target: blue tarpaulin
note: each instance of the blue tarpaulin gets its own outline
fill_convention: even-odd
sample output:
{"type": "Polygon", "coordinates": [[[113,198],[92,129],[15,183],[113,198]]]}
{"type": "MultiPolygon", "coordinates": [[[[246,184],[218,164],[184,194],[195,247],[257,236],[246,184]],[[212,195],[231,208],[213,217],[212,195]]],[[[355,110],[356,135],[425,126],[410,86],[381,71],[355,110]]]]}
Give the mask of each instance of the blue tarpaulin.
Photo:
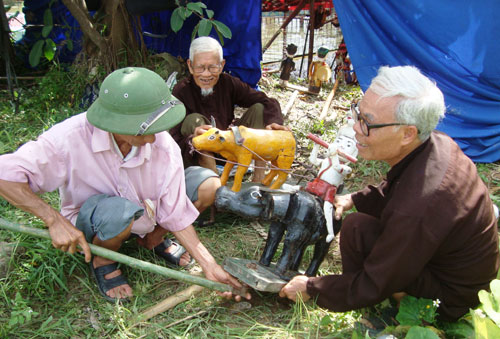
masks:
{"type": "MultiPolygon", "coordinates": [[[[224,39],[223,51],[226,62],[225,71],[239,78],[251,86],[255,87],[261,76],[261,68],[260,63],[262,54],[261,37],[261,0],[236,1],[232,2],[217,0],[204,0],[208,8],[214,11],[214,19],[222,22],[232,30],[232,39],[224,39]]],[[[147,48],[155,53],[167,52],[173,55],[187,59],[193,30],[199,19],[196,15],[192,15],[185,22],[181,30],[175,34],[170,28],[170,16],[172,12],[165,10],[140,15],[142,30],[151,34],[143,36],[147,48]]],[[[78,23],[60,0],[51,4],[55,27],[49,37],[54,40],[57,44],[66,39],[65,32],[69,34],[74,43],[74,48],[71,52],[65,44],[59,48],[57,56],[60,62],[71,62],[81,49],[81,33],[78,23]]],[[[50,0],[24,0],[24,11],[28,13],[27,24],[42,25],[44,12],[49,6],[50,0]]],[[[31,47],[36,41],[40,39],[41,27],[33,27],[28,30],[20,43],[31,47]]],[[[212,29],[211,36],[218,40],[217,34],[212,29]]],[[[23,57],[27,61],[27,53],[23,57]]]]}
{"type": "MultiPolygon", "coordinates": [[[[232,30],[232,39],[224,39],[223,53],[226,60],[225,70],[252,86],[255,87],[261,76],[261,68],[260,63],[262,54],[261,37],[261,0],[234,1],[204,0],[207,7],[215,12],[214,19],[223,22],[232,30]]],[[[141,23],[143,31],[161,36],[161,38],[152,38],[145,35],[144,40],[149,49],[157,53],[167,52],[175,56],[188,57],[191,36],[194,26],[200,21],[194,14],[185,22],[181,31],[174,33],[170,27],[170,11],[162,11],[141,16],[141,23]]],[[[211,36],[218,40],[220,40],[213,29],[211,36]]]]}
{"type": "Polygon", "coordinates": [[[414,65],[435,81],[444,94],[447,108],[446,118],[438,125],[438,129],[450,135],[471,159],[478,162],[492,162],[500,160],[500,21],[498,17],[500,13],[500,1],[496,0],[473,1],[467,0],[404,0],[351,0],[347,1],[333,0],[348,51],[362,89],[366,90],[380,66],[414,65]]]}

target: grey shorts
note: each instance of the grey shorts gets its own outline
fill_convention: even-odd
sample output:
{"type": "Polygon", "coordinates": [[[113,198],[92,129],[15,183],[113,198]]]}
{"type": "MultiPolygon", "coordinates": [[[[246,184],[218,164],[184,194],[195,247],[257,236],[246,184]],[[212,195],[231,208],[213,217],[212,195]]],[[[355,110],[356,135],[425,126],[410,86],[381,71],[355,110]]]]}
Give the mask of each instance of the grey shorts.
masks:
{"type": "Polygon", "coordinates": [[[198,201],[198,187],[206,180],[211,177],[218,177],[218,175],[209,169],[198,166],[191,166],[185,169],[186,194],[192,202],[198,201]]]}
{"type": "MultiPolygon", "coordinates": [[[[99,194],[90,197],[81,207],[77,218],[75,226],[85,234],[87,242],[91,243],[96,234],[100,240],[108,240],[114,238],[126,229],[132,221],[136,220],[144,214],[144,209],[124,198],[115,196],[111,196],[104,194],[99,194]]],[[[198,199],[198,188],[207,178],[219,176],[212,171],[198,166],[187,167],[185,171],[186,193],[191,201],[194,202],[198,199]]]]}

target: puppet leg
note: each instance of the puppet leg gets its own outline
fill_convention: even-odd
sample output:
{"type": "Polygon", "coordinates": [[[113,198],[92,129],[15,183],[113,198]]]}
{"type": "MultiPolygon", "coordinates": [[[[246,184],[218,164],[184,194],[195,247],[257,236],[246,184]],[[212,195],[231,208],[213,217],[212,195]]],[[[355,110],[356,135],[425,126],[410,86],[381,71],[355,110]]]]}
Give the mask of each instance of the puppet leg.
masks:
{"type": "Polygon", "coordinates": [[[326,242],[329,243],[333,240],[335,236],[333,228],[333,205],[332,203],[328,201],[324,201],[324,206],[323,206],[327,229],[328,230],[328,234],[326,238],[326,242]]]}

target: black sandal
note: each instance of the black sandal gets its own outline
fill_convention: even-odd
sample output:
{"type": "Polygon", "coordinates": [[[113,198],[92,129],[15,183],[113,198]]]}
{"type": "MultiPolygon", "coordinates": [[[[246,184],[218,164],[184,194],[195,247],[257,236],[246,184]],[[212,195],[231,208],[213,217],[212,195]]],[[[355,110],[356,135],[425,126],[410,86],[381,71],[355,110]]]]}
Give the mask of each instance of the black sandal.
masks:
{"type": "Polygon", "coordinates": [[[173,241],[168,238],[165,238],[164,241],[157,246],[153,249],[155,254],[163,258],[168,266],[175,268],[187,268],[194,263],[193,257],[187,265],[183,266],[180,265],[180,260],[182,256],[187,250],[181,245],[173,241]],[[171,253],[164,251],[173,245],[176,245],[177,249],[171,253]]]}
{"type": "Polygon", "coordinates": [[[104,276],[115,271],[118,269],[118,264],[114,263],[94,268],[92,259],[90,263],[90,268],[95,280],[97,284],[98,289],[101,295],[108,301],[114,303],[118,300],[122,302],[128,302],[130,298],[113,298],[107,295],[106,292],[114,288],[128,283],[127,279],[122,274],[113,278],[107,279],[104,276]]]}

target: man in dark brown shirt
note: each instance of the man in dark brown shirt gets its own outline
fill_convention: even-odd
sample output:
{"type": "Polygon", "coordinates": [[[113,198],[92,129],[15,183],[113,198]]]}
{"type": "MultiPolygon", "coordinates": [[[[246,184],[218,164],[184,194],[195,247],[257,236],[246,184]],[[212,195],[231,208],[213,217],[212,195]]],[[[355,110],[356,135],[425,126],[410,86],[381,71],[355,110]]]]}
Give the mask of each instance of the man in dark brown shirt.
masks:
{"type": "Polygon", "coordinates": [[[460,149],[452,139],[444,134],[433,130],[444,114],[445,109],[443,96],[440,90],[414,67],[382,67],[359,104],[352,107],[357,120],[355,128],[359,155],[368,160],[383,160],[391,166],[386,179],[378,187],[370,186],[351,195],[337,196],[335,203],[337,220],[346,211],[356,206],[357,212],[350,214],[345,218],[340,235],[340,245],[343,269],[343,274],[309,278],[304,276],[295,277],[279,293],[295,301],[297,293],[301,293],[304,300],[315,296],[319,305],[335,311],[346,311],[376,304],[391,296],[399,299],[406,294],[441,301],[437,312],[443,320],[456,320],[478,304],[478,290],[489,289],[489,282],[495,278],[499,267],[497,225],[487,188],[479,177],[474,164],[460,149]]]}
{"type": "MultiPolygon", "coordinates": [[[[282,129],[289,129],[283,126],[283,120],[280,105],[276,99],[270,98],[264,93],[254,89],[237,78],[222,72],[225,62],[222,49],[218,41],[210,37],[200,37],[192,41],[190,48],[190,55],[187,63],[191,76],[178,83],[173,90],[173,95],[185,104],[187,115],[183,122],[170,130],[171,135],[181,148],[185,166],[199,165],[216,171],[215,162],[213,158],[189,154],[188,142],[190,138],[202,134],[211,128],[211,117],[215,117],[216,127],[222,130],[226,130],[230,124],[241,125],[253,128],[282,129]],[[236,105],[245,108],[249,108],[238,121],[235,121],[234,109],[236,105]]],[[[254,182],[263,179],[264,170],[255,169],[254,182]]],[[[262,166],[261,162],[256,162],[256,167],[262,166]]]]}

